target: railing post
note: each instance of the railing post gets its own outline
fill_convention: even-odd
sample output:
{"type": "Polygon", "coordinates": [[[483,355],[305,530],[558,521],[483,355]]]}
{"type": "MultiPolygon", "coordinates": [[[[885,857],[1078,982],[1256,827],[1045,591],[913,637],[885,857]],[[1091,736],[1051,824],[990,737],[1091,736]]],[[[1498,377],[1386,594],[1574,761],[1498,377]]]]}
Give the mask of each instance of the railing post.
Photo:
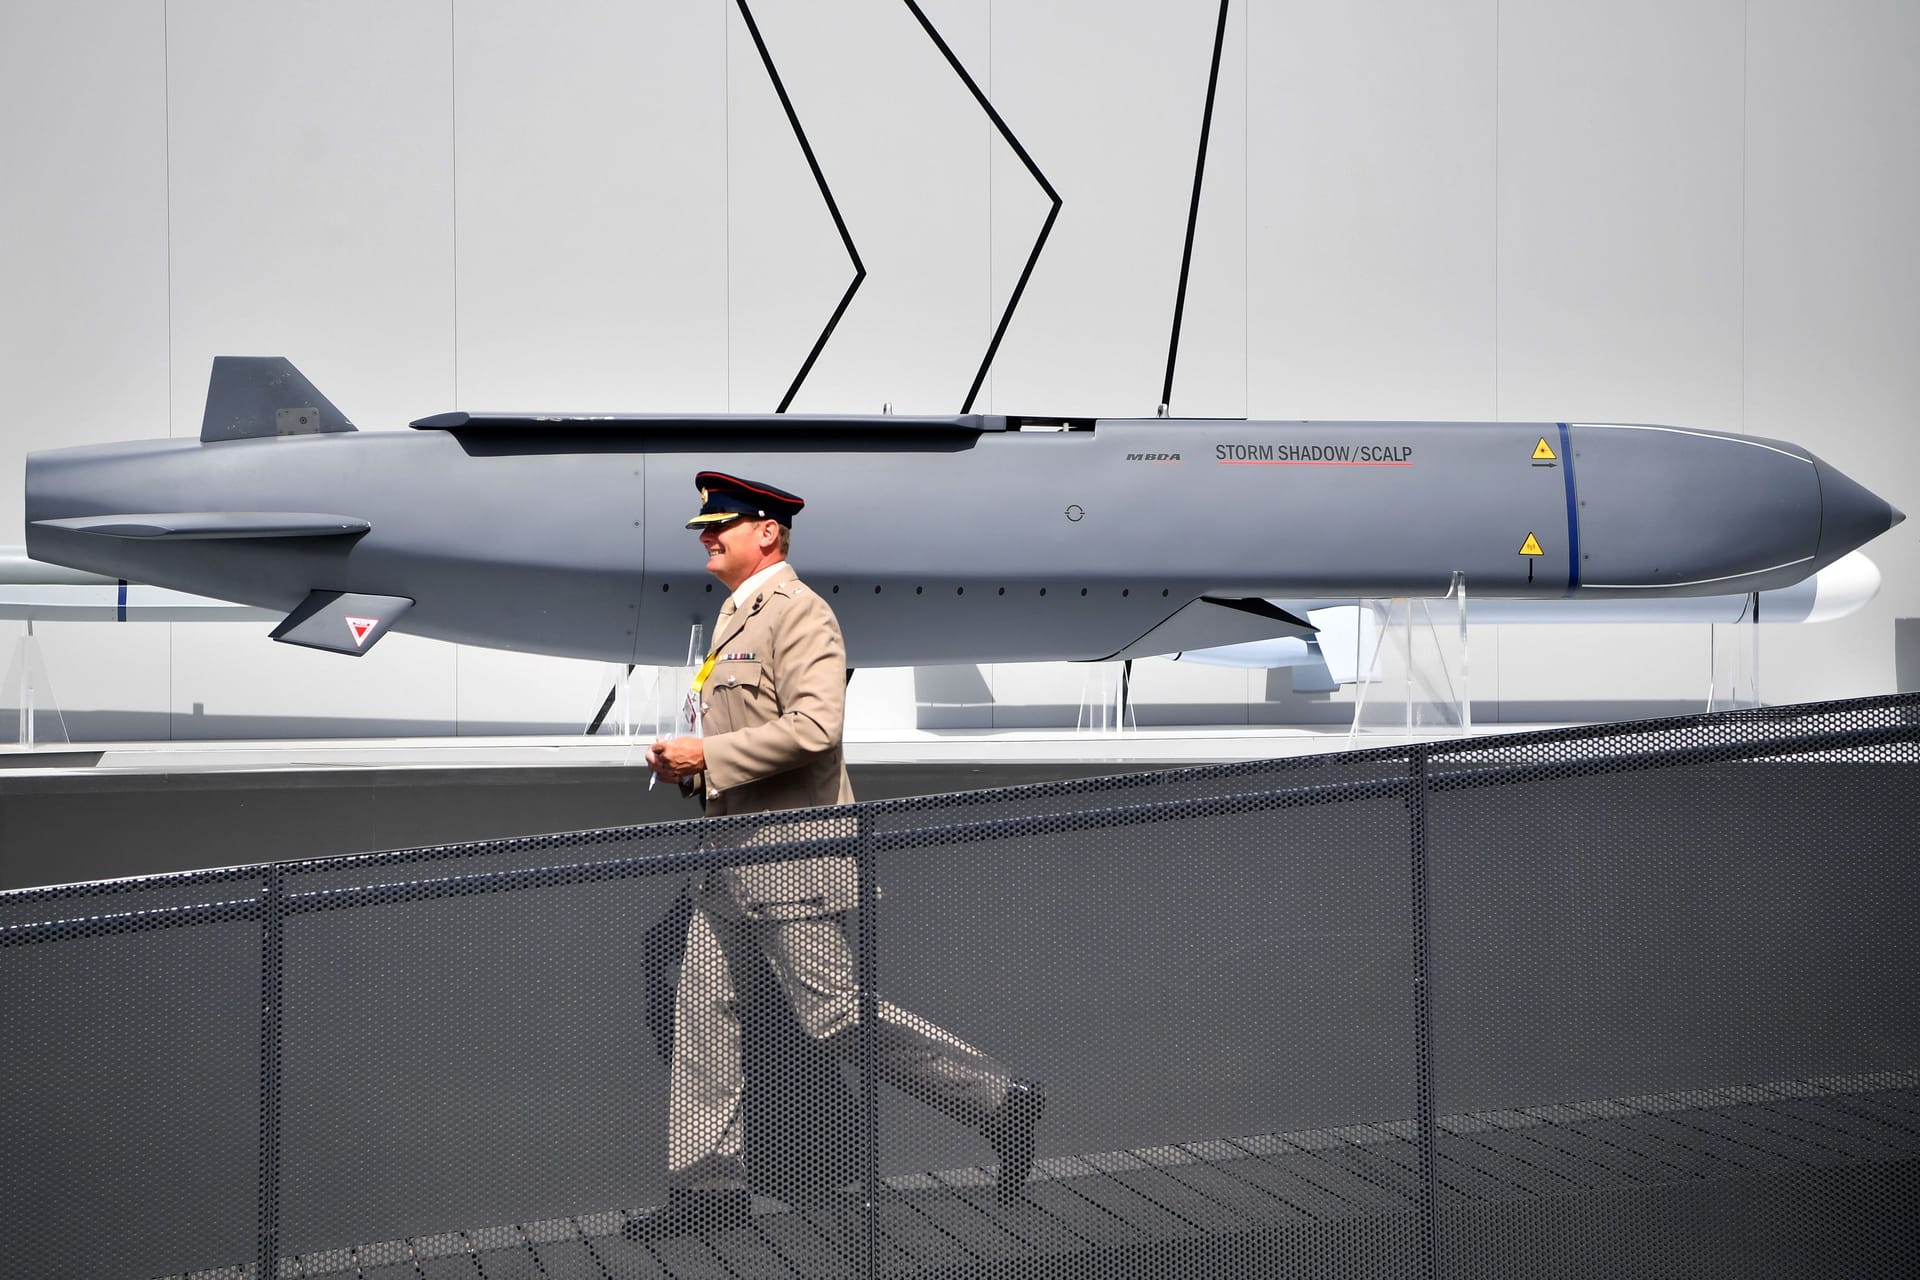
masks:
{"type": "Polygon", "coordinates": [[[1434,1084],[1431,972],[1430,885],[1427,816],[1429,793],[1429,747],[1423,743],[1412,748],[1410,758],[1410,866],[1413,915],[1414,969],[1413,977],[1419,1174],[1418,1239],[1422,1274],[1430,1278],[1437,1276],[1437,1144],[1434,1084]]]}
{"type": "Polygon", "coordinates": [[[276,1280],[279,1251],[279,1092],[281,1065],[283,940],[282,935],[283,873],[277,864],[268,864],[264,874],[262,931],[259,1129],[259,1228],[256,1280],[276,1280]]]}
{"type": "Polygon", "coordinates": [[[866,807],[855,808],[857,828],[857,869],[859,912],[859,1051],[861,1086],[862,1188],[862,1274],[870,1279],[877,1274],[878,1130],[877,1027],[878,1018],[876,925],[878,896],[872,823],[866,807]]]}

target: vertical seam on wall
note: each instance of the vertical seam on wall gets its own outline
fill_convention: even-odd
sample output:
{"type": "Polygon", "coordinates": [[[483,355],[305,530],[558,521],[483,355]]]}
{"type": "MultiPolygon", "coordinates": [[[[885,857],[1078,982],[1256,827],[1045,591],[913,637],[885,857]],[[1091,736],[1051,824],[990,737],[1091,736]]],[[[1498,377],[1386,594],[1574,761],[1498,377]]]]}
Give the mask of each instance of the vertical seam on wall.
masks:
{"type": "Polygon", "coordinates": [[[174,436],[173,299],[171,213],[172,197],[170,99],[170,3],[163,3],[163,161],[165,192],[163,223],[163,234],[165,242],[165,272],[167,373],[169,438],[174,436]]]}
{"type": "Polygon", "coordinates": [[[731,356],[733,344],[731,274],[732,215],[731,192],[731,119],[730,52],[731,26],[728,7],[724,0],[719,2],[723,41],[723,247],[725,302],[724,402],[727,412],[732,412],[731,356]]]}
{"type": "MultiPolygon", "coordinates": [[[[995,204],[993,179],[994,133],[990,124],[986,132],[986,165],[988,265],[987,273],[986,322],[989,335],[992,329],[994,310],[996,258],[994,250],[995,204]]],[[[1002,728],[996,681],[997,664],[981,664],[979,669],[988,691],[988,726],[995,729],[1002,728]]],[[[993,0],[986,0],[986,44],[985,73],[988,95],[993,93],[993,0]]],[[[986,393],[986,412],[993,412],[996,407],[994,378],[989,368],[984,389],[986,393]]]]}
{"type": "Polygon", "coordinates": [[[1502,71],[1501,24],[1502,20],[1500,0],[1495,0],[1495,60],[1493,82],[1493,142],[1492,189],[1493,205],[1492,228],[1493,341],[1492,364],[1492,400],[1494,421],[1500,421],[1500,391],[1499,372],[1501,339],[1500,318],[1500,282],[1499,259],[1501,250],[1500,229],[1501,199],[1500,176],[1501,122],[1500,108],[1502,71]]]}
{"type": "Polygon", "coordinates": [[[1747,431],[1748,364],[1748,341],[1749,317],[1747,293],[1748,289],[1749,238],[1748,227],[1748,162],[1749,152],[1750,6],[1749,2],[1742,5],[1742,84],[1740,145],[1741,149],[1741,200],[1740,375],[1739,430],[1747,431]]]}
{"type": "MultiPolygon", "coordinates": [[[[458,91],[457,86],[457,12],[455,0],[448,0],[449,26],[449,134],[450,184],[449,203],[452,258],[451,267],[452,343],[452,404],[460,404],[459,385],[460,324],[459,317],[458,165],[457,118],[458,91]]],[[[455,644],[453,654],[452,727],[455,738],[461,733],[460,671],[464,645],[455,644]]]]}
{"type": "Polygon", "coordinates": [[[449,0],[449,94],[450,212],[452,263],[451,296],[452,316],[452,404],[459,405],[459,246],[458,235],[457,54],[456,11],[454,0],[449,0]]]}
{"type": "MultiPolygon", "coordinates": [[[[1501,341],[1500,274],[1499,265],[1501,249],[1500,227],[1501,199],[1500,177],[1502,56],[1501,37],[1502,18],[1500,0],[1494,0],[1495,17],[1492,142],[1492,351],[1491,372],[1492,416],[1495,421],[1500,421],[1500,357],[1501,341]]],[[[1500,668],[1498,654],[1499,627],[1492,627],[1495,645],[1493,715],[1497,721],[1503,713],[1499,696],[1500,668]]]]}
{"type": "MultiPolygon", "coordinates": [[[[165,245],[165,295],[168,433],[170,440],[174,435],[174,400],[173,295],[171,213],[172,199],[170,85],[170,3],[162,2],[163,64],[163,162],[165,191],[163,225],[165,245]]],[[[166,624],[167,644],[167,690],[166,719],[168,741],[174,739],[174,637],[177,624],[170,621],[166,624]]]]}

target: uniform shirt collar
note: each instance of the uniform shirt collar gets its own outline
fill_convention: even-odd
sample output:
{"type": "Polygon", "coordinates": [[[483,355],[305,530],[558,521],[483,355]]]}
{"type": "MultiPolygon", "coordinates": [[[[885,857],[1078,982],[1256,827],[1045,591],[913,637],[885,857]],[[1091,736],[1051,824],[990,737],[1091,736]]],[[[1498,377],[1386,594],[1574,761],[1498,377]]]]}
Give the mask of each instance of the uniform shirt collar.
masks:
{"type": "Polygon", "coordinates": [[[783,569],[787,568],[787,562],[782,560],[759,571],[741,583],[732,593],[731,598],[735,612],[742,609],[751,601],[755,593],[783,569]]]}

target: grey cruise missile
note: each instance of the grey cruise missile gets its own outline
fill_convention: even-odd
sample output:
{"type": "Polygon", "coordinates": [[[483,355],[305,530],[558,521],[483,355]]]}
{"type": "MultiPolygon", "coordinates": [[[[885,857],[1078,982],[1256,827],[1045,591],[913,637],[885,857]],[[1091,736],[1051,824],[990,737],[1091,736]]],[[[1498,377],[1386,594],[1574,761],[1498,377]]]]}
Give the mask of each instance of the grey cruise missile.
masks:
{"type": "Polygon", "coordinates": [[[1779,590],[1813,575],[1902,520],[1899,510],[1802,448],[1782,442],[1686,428],[1616,424],[1336,422],[957,416],[439,414],[403,431],[360,431],[284,358],[216,358],[200,437],[64,449],[31,455],[26,472],[27,551],[35,560],[280,613],[275,639],[350,654],[365,653],[389,630],[490,647],[607,661],[670,665],[686,658],[691,627],[711,624],[719,596],[685,520],[695,506],[692,475],[707,467],[760,478],[807,497],[792,555],[805,580],[837,609],[855,666],[1142,657],[1313,633],[1308,621],[1270,601],[1438,597],[1463,573],[1473,600],[1542,601],[1714,596],[1779,590]]]}

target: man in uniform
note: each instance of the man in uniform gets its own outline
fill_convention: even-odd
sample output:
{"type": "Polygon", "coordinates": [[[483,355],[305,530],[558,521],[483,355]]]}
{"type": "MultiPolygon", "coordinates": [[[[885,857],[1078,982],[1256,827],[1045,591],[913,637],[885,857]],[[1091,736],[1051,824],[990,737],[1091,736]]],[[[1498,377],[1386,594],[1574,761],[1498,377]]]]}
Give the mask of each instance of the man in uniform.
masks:
{"type": "MultiPolygon", "coordinates": [[[[710,573],[729,589],[691,697],[701,734],[655,742],[646,756],[652,773],[704,798],[708,817],[851,802],[841,743],[847,673],[844,641],[832,608],[803,584],[786,562],[791,526],[804,500],[772,486],[706,470],[695,476],[703,506],[687,527],[698,530],[710,573]]],[[[805,1034],[852,1058],[858,1056],[860,995],[843,917],[858,905],[857,871],[852,858],[836,856],[717,868],[696,882],[675,1004],[668,1127],[669,1204],[625,1224],[627,1237],[642,1240],[747,1225],[750,1206],[742,1151],[740,999],[755,966],[769,966],[805,1034]]],[[[998,1185],[1003,1196],[1016,1194],[1032,1169],[1033,1131],[1045,1098],[1032,1082],[1014,1080],[988,1056],[911,1013],[880,1000],[875,1034],[881,1078],[984,1132],[999,1161],[998,1185]]],[[[762,833],[766,840],[805,838],[804,824],[779,824],[762,833]]]]}

